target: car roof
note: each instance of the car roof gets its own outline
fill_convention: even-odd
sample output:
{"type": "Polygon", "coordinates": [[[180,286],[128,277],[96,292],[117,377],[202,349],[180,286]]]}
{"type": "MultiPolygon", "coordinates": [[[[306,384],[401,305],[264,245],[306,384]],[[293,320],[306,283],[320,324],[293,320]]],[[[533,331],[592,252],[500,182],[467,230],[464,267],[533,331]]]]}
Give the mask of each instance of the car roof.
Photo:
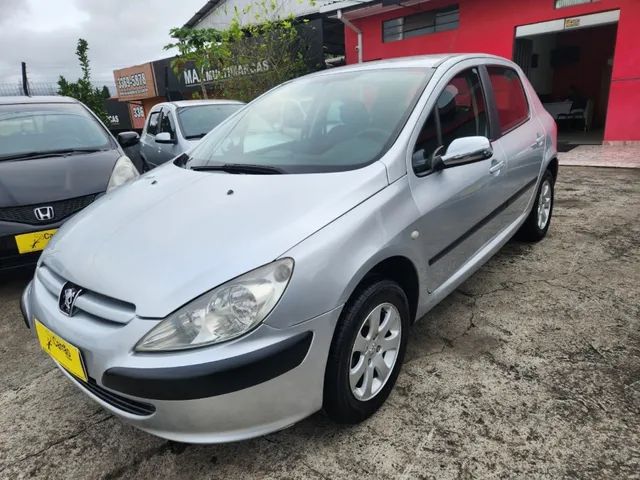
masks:
{"type": "Polygon", "coordinates": [[[206,100],[183,100],[179,101],[163,102],[157,105],[167,105],[172,106],[177,108],[201,105],[223,105],[227,104],[238,105],[242,105],[245,103],[240,101],[235,100],[219,99],[208,99],[206,100]]]}
{"type": "Polygon", "coordinates": [[[496,59],[505,60],[504,58],[492,55],[481,53],[454,53],[452,54],[435,54],[403,57],[357,63],[325,70],[309,75],[312,76],[342,72],[358,71],[393,68],[436,68],[450,60],[460,61],[470,59],[496,59]]]}
{"type": "Polygon", "coordinates": [[[15,104],[24,104],[55,103],[80,103],[75,99],[70,97],[62,96],[52,96],[0,96],[0,105],[15,104]]]}

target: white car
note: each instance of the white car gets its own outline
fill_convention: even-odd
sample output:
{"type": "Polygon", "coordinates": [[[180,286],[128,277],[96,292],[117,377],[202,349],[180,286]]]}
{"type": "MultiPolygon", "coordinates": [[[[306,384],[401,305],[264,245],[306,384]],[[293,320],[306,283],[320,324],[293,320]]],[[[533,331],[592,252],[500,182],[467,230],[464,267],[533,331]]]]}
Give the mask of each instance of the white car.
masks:
{"type": "Polygon", "coordinates": [[[140,140],[140,155],[142,159],[143,170],[148,170],[173,158],[190,149],[211,130],[242,107],[244,103],[232,100],[186,100],[184,101],[166,102],[155,105],[148,114],[140,140]]]}

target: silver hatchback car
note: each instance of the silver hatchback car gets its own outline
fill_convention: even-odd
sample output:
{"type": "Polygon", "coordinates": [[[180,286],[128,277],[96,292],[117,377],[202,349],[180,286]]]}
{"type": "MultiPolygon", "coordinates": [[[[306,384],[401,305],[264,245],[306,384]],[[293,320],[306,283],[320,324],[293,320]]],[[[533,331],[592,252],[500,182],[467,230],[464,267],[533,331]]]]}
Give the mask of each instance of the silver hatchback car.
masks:
{"type": "Polygon", "coordinates": [[[233,100],[185,100],[179,101],[159,103],[151,109],[145,123],[140,139],[140,154],[144,171],[166,162],[187,151],[194,146],[211,130],[225,119],[243,107],[244,103],[233,100]]]}
{"type": "Polygon", "coordinates": [[[143,430],[176,441],[215,443],[250,438],[286,427],[321,409],[337,422],[356,423],[373,414],[387,398],[399,373],[412,325],[467,278],[516,234],[528,242],[543,239],[549,227],[557,169],[555,125],[520,69],[509,60],[480,54],[417,57],[337,68],[300,78],[273,89],[218,126],[195,149],[107,195],[65,224],[47,247],[21,301],[27,324],[70,380],[103,407],[143,430]]]}

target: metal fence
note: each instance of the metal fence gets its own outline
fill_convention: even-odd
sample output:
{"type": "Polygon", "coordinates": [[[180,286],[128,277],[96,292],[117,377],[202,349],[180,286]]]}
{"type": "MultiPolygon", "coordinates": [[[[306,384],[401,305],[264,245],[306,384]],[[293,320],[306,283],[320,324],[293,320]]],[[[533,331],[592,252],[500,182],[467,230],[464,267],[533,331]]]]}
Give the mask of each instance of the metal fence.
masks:
{"type": "MultiPolygon", "coordinates": [[[[29,90],[31,95],[58,95],[58,87],[57,82],[37,82],[29,81],[28,84],[29,90]]],[[[22,96],[24,94],[21,82],[17,81],[18,82],[4,83],[0,83],[0,96],[22,96]]],[[[106,84],[112,97],[116,94],[115,84],[106,84]]],[[[94,87],[102,89],[105,84],[103,83],[94,83],[94,87]]]]}

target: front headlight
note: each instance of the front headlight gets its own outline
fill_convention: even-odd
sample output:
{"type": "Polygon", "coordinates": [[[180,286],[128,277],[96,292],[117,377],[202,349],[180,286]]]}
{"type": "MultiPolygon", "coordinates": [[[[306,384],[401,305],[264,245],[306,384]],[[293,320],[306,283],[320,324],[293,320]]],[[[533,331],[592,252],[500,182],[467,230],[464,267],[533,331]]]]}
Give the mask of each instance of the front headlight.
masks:
{"type": "Polygon", "coordinates": [[[215,344],[233,339],[246,333],[262,322],[271,311],[282,295],[291,277],[294,264],[293,259],[285,258],[258,268],[224,284],[201,296],[183,307],[161,322],[143,337],[136,346],[136,350],[142,352],[181,350],[215,344]]]}
{"type": "Polygon", "coordinates": [[[132,180],[138,177],[139,173],[137,169],[130,159],[126,156],[122,156],[117,161],[112,172],[107,188],[107,192],[132,180]]]}

